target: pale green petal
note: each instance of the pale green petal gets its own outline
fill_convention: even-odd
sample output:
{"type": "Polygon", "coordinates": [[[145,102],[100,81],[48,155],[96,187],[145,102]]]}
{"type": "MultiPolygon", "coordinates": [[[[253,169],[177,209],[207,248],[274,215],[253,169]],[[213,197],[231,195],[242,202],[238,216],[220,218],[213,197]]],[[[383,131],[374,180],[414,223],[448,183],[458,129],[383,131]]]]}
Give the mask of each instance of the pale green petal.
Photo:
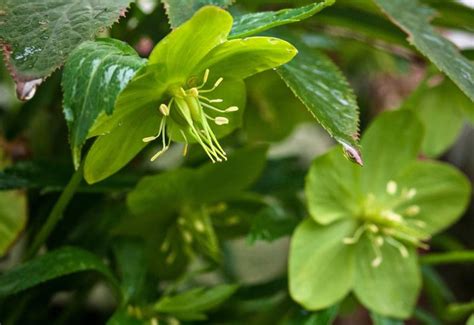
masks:
{"type": "Polygon", "coordinates": [[[91,184],[103,180],[116,172],[124,166],[142,150],[147,145],[141,140],[145,137],[152,136],[158,132],[161,117],[156,110],[151,110],[146,108],[130,112],[124,117],[122,122],[109,133],[101,136],[96,140],[87,155],[84,168],[84,176],[87,182],[91,184]]]}
{"type": "Polygon", "coordinates": [[[343,243],[343,237],[351,236],[355,228],[355,222],[351,220],[339,221],[327,226],[320,225],[308,218],[298,226],[292,238],[289,259],[289,279],[290,293],[293,299],[302,305],[307,309],[312,310],[327,308],[342,299],[349,293],[353,284],[354,266],[354,247],[343,243]]]}
{"type": "Polygon", "coordinates": [[[297,53],[296,47],[287,42],[280,39],[269,37],[250,37],[252,38],[238,39],[228,41],[214,48],[199,64],[195,71],[198,74],[208,68],[212,72],[224,77],[229,76],[236,79],[243,79],[260,72],[277,67],[291,60],[297,53]]]}
{"type": "Polygon", "coordinates": [[[361,176],[362,190],[367,193],[371,192],[375,194],[385,192],[387,182],[397,175],[399,171],[406,167],[408,163],[416,159],[420,149],[423,135],[423,129],[421,124],[413,113],[407,110],[402,111],[386,112],[377,117],[364,134],[361,144],[364,163],[363,171],[361,176]]]}
{"type": "Polygon", "coordinates": [[[456,222],[462,215],[466,208],[469,202],[471,190],[470,182],[463,174],[453,167],[444,163],[432,161],[421,161],[413,163],[403,171],[401,175],[397,178],[397,182],[400,188],[415,189],[417,194],[413,198],[398,208],[399,213],[414,206],[419,207],[419,214],[415,215],[411,218],[423,221],[427,225],[422,229],[431,234],[437,233],[456,222]]]}
{"type": "Polygon", "coordinates": [[[359,185],[359,179],[361,167],[347,160],[344,156],[340,148],[334,148],[328,153],[317,158],[312,164],[307,177],[305,189],[306,197],[310,214],[313,219],[322,224],[327,224],[339,219],[350,217],[357,213],[360,198],[359,185]]]}
{"type": "Polygon", "coordinates": [[[232,26],[232,16],[226,11],[214,6],[206,6],[197,11],[190,20],[181,25],[174,30],[156,45],[149,58],[149,64],[164,64],[170,73],[170,78],[180,83],[187,80],[195,69],[197,65],[213,48],[226,40],[232,26]]]}
{"type": "Polygon", "coordinates": [[[364,306],[373,311],[381,315],[404,319],[410,317],[414,308],[421,286],[421,278],[415,250],[411,248],[408,249],[408,257],[402,257],[399,250],[389,245],[385,242],[381,249],[383,259],[381,263],[378,267],[373,267],[372,262],[375,257],[375,253],[366,235],[357,243],[354,284],[354,290],[357,297],[364,306]]]}

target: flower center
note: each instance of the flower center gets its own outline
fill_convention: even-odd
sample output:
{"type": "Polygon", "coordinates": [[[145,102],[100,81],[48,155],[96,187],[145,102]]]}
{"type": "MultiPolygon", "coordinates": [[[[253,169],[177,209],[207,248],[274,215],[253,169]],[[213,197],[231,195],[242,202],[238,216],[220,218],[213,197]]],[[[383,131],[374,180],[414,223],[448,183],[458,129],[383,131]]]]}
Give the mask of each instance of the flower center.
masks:
{"type": "Polygon", "coordinates": [[[371,244],[374,254],[374,258],[371,263],[372,267],[377,267],[382,263],[383,259],[381,247],[385,244],[395,247],[400,253],[402,257],[407,258],[409,255],[407,246],[412,246],[427,249],[428,245],[423,242],[430,239],[430,235],[425,231],[426,226],[425,222],[415,218],[420,212],[420,207],[417,205],[409,205],[406,208],[400,209],[401,206],[405,206],[416,196],[417,192],[414,188],[408,189],[404,188],[399,193],[396,181],[389,181],[386,186],[386,191],[390,199],[381,206],[377,201],[375,196],[370,192],[362,206],[361,212],[358,218],[362,224],[356,230],[352,237],[347,237],[343,239],[343,243],[349,245],[357,243],[365,233],[371,244]]]}
{"type": "Polygon", "coordinates": [[[167,138],[167,127],[168,119],[171,119],[175,124],[180,126],[180,132],[185,142],[185,147],[182,155],[186,155],[188,146],[188,136],[190,136],[199,143],[213,163],[222,161],[227,159],[225,152],[219,143],[209,123],[212,122],[219,126],[229,124],[229,119],[224,116],[218,116],[214,117],[206,113],[212,111],[225,115],[239,110],[238,106],[231,106],[225,109],[220,109],[214,106],[215,103],[222,103],[223,99],[211,99],[205,96],[217,89],[224,79],[219,77],[212,87],[208,89],[204,89],[208,79],[210,71],[206,68],[201,85],[194,87],[185,90],[182,86],[173,86],[169,91],[171,98],[167,105],[163,103],[159,106],[159,111],[163,116],[161,120],[158,132],[155,136],[142,138],[144,142],[150,142],[162,137],[162,148],[151,159],[152,162],[169,149],[171,141],[170,137],[167,138]]]}

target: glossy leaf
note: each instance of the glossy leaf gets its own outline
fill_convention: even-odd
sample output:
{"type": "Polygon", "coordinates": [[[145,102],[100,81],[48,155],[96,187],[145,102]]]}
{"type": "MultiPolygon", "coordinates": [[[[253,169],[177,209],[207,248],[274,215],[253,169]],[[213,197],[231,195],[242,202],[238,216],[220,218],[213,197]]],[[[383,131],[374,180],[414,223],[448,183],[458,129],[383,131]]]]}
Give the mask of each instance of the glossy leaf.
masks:
{"type": "Polygon", "coordinates": [[[291,60],[297,54],[297,50],[289,43],[280,39],[268,37],[250,37],[250,38],[231,40],[217,46],[209,52],[195,71],[199,72],[209,68],[212,72],[216,73],[220,76],[229,76],[236,79],[243,79],[260,72],[277,67],[291,60]]]}
{"type": "Polygon", "coordinates": [[[309,111],[326,130],[327,132],[339,142],[351,147],[356,151],[358,147],[357,141],[359,136],[358,133],[359,118],[358,107],[353,93],[348,83],[338,68],[323,54],[318,51],[311,49],[302,43],[296,42],[292,39],[292,43],[298,48],[299,54],[290,62],[277,69],[277,71],[285,82],[299,99],[303,102],[309,111]]]}
{"type": "Polygon", "coordinates": [[[371,310],[382,315],[392,317],[405,319],[410,317],[421,287],[421,276],[417,261],[417,254],[413,248],[409,249],[409,255],[405,258],[401,256],[399,250],[387,244],[380,247],[383,258],[382,262],[377,268],[370,265],[375,256],[369,253],[373,251],[372,245],[365,235],[358,244],[356,255],[354,258],[356,266],[354,282],[354,291],[361,303],[371,310]]]}
{"type": "Polygon", "coordinates": [[[389,18],[409,35],[408,41],[415,46],[420,52],[426,56],[458,86],[470,99],[474,101],[474,64],[458,52],[458,49],[449,41],[436,32],[429,22],[431,18],[435,15],[435,11],[429,7],[420,4],[418,0],[374,0],[389,18]]]}
{"type": "Polygon", "coordinates": [[[2,297],[14,294],[42,283],[55,278],[74,273],[86,271],[96,271],[103,275],[114,288],[119,289],[118,283],[114,276],[99,257],[87,251],[77,248],[69,247],[65,247],[45,254],[38,257],[15,268],[0,276],[0,295],[2,297]]]}
{"type": "Polygon", "coordinates": [[[400,211],[412,205],[417,205],[421,211],[417,214],[416,219],[424,221],[426,225],[424,229],[430,234],[434,234],[439,232],[452,224],[461,217],[467,206],[470,198],[471,188],[469,181],[463,174],[451,166],[440,162],[431,161],[433,162],[424,161],[422,162],[415,162],[407,167],[396,180],[402,188],[412,188],[416,190],[416,196],[411,200],[405,204],[399,207],[400,211]]]}
{"type": "Polygon", "coordinates": [[[298,226],[293,236],[290,249],[289,268],[289,284],[291,297],[310,311],[329,307],[340,300],[349,293],[353,284],[354,271],[353,246],[346,245],[342,242],[343,238],[351,234],[355,228],[355,222],[349,220],[339,221],[327,226],[320,225],[308,218],[298,226]]]}
{"type": "Polygon", "coordinates": [[[0,256],[4,255],[19,236],[25,227],[27,219],[27,202],[25,193],[18,191],[0,191],[0,256]]]}
{"type": "Polygon", "coordinates": [[[325,8],[334,4],[335,0],[322,0],[309,5],[297,8],[284,9],[277,11],[270,11],[246,14],[235,17],[231,32],[228,38],[239,38],[260,33],[271,28],[300,21],[308,18],[319,12],[325,8]]]}
{"type": "Polygon", "coordinates": [[[210,289],[202,288],[198,288],[173,296],[167,296],[160,299],[154,306],[154,310],[158,311],[158,312],[170,314],[182,320],[204,320],[207,318],[205,312],[209,311],[215,308],[234,294],[238,287],[235,285],[219,285],[210,289]]]}
{"type": "Polygon", "coordinates": [[[244,129],[248,135],[249,141],[253,141],[276,142],[282,140],[289,135],[296,125],[306,121],[310,121],[312,117],[307,111],[305,107],[298,99],[294,97],[290,89],[284,83],[279,76],[272,71],[261,73],[246,80],[248,98],[244,118],[244,129]]]}
{"type": "Polygon", "coordinates": [[[218,6],[224,8],[232,4],[236,0],[162,0],[167,14],[168,16],[169,22],[172,28],[175,28],[180,25],[187,20],[200,8],[207,5],[211,5],[218,6]]]}
{"type": "Polygon", "coordinates": [[[120,16],[124,16],[126,10],[131,0],[92,0],[88,1],[74,0],[5,0],[0,5],[1,14],[0,19],[1,24],[0,35],[5,53],[6,62],[17,84],[46,77],[63,64],[69,54],[82,42],[93,39],[96,32],[103,28],[111,26],[120,16]]]}
{"type": "Polygon", "coordinates": [[[423,136],[423,127],[414,114],[408,111],[395,111],[382,113],[368,128],[365,132],[362,141],[362,152],[366,162],[362,174],[361,182],[363,192],[367,193],[371,192],[375,194],[380,193],[385,193],[387,182],[397,175],[408,163],[416,159],[420,149],[423,136]]]}
{"type": "Polygon", "coordinates": [[[112,114],[117,96],[130,80],[138,69],[144,65],[146,61],[140,58],[134,50],[125,43],[112,39],[104,39],[96,42],[84,42],[71,53],[65,65],[62,84],[64,95],[63,105],[64,113],[69,129],[69,139],[76,169],[80,162],[81,149],[94,122],[100,113],[112,114]]]}

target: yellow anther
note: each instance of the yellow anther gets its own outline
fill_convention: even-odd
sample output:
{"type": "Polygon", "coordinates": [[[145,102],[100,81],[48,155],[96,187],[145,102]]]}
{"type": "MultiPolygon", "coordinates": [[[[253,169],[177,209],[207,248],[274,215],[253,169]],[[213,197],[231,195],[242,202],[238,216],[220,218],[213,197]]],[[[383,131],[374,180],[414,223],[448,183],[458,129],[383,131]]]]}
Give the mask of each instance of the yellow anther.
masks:
{"type": "Polygon", "coordinates": [[[214,121],[215,121],[215,124],[220,125],[224,125],[229,123],[229,120],[227,118],[223,117],[216,117],[214,121]]]}
{"type": "Polygon", "coordinates": [[[222,103],[223,101],[223,99],[212,99],[208,101],[211,103],[222,103]]]}
{"type": "Polygon", "coordinates": [[[232,106],[228,107],[225,111],[226,112],[235,112],[239,110],[240,109],[236,106],[232,106]]]}
{"type": "Polygon", "coordinates": [[[417,205],[411,205],[413,206],[409,206],[405,211],[405,214],[410,217],[415,216],[420,213],[420,207],[417,205]]]}
{"type": "Polygon", "coordinates": [[[158,137],[153,136],[149,137],[146,137],[141,140],[146,143],[156,140],[155,139],[158,137]]]}
{"type": "Polygon", "coordinates": [[[164,104],[161,104],[159,108],[160,112],[165,116],[169,116],[169,111],[170,111],[168,106],[164,104]]]}
{"type": "Polygon", "coordinates": [[[207,81],[209,76],[210,70],[208,69],[206,69],[203,77],[203,86],[207,81]]]}
{"type": "Polygon", "coordinates": [[[397,183],[394,181],[392,180],[388,182],[386,186],[386,190],[388,194],[392,195],[396,194],[397,190],[397,183]]]}
{"type": "Polygon", "coordinates": [[[194,226],[197,231],[199,232],[203,232],[205,231],[205,227],[203,223],[199,220],[195,220],[194,222],[194,226]]]}
{"type": "Polygon", "coordinates": [[[223,79],[221,76],[215,83],[213,87],[214,88],[216,88],[222,83],[223,79]]]}

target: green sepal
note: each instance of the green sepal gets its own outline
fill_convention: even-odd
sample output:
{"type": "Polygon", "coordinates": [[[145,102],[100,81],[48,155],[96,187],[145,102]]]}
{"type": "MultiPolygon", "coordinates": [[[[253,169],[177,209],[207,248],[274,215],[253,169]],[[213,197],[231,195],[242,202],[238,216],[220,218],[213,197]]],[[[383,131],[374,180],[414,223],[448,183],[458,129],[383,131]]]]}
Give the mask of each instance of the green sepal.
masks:
{"type": "Polygon", "coordinates": [[[392,317],[405,319],[411,316],[421,288],[421,276],[417,260],[416,250],[413,248],[408,248],[408,257],[402,257],[399,250],[391,246],[386,243],[380,248],[383,259],[381,263],[378,267],[373,267],[372,262],[375,257],[371,243],[367,236],[363,236],[356,245],[355,264],[354,291],[357,297],[365,307],[382,315],[392,317]]]}
{"type": "Polygon", "coordinates": [[[296,47],[283,40],[271,37],[252,37],[248,38],[231,40],[217,46],[206,55],[194,71],[198,74],[208,68],[212,73],[216,73],[224,78],[227,76],[236,79],[244,79],[254,74],[270,69],[275,68],[290,61],[297,53],[296,47]]]}
{"type": "Polygon", "coordinates": [[[308,218],[300,224],[293,235],[290,249],[289,262],[289,285],[292,298],[309,310],[323,309],[329,307],[346,296],[353,286],[354,268],[354,246],[343,244],[343,238],[351,235],[356,226],[356,222],[349,219],[335,222],[330,225],[320,225],[308,218]]]}
{"type": "Polygon", "coordinates": [[[344,158],[340,148],[334,148],[329,152],[315,159],[311,166],[306,178],[305,191],[310,215],[317,222],[325,225],[333,222],[339,219],[348,217],[358,213],[360,198],[361,196],[359,183],[361,168],[344,158]]]}
{"type": "Polygon", "coordinates": [[[102,135],[95,141],[88,154],[85,160],[84,171],[84,178],[90,184],[98,182],[110,176],[122,168],[142,150],[147,144],[141,139],[155,134],[159,126],[161,117],[156,110],[145,109],[141,109],[127,114],[120,123],[107,134],[102,135]]]}
{"type": "Polygon", "coordinates": [[[365,132],[361,142],[362,152],[365,162],[361,178],[362,193],[374,193],[375,195],[385,193],[387,182],[395,177],[403,168],[416,159],[420,149],[423,137],[423,127],[414,113],[405,110],[381,113],[365,132]]]}
{"type": "Polygon", "coordinates": [[[205,6],[196,12],[191,19],[178,27],[158,43],[150,55],[149,60],[149,64],[163,64],[171,74],[167,77],[175,83],[185,83],[198,64],[208,53],[212,49],[226,40],[232,26],[232,16],[226,11],[214,6],[205,6]]]}
{"type": "Polygon", "coordinates": [[[403,172],[395,179],[400,188],[412,188],[416,190],[416,195],[397,209],[401,211],[415,205],[419,207],[419,213],[412,218],[423,221],[426,225],[422,230],[428,233],[433,234],[438,233],[454,223],[460,218],[467,207],[471,196],[471,186],[469,180],[460,171],[445,163],[433,161],[417,161],[407,166],[403,172]]]}

